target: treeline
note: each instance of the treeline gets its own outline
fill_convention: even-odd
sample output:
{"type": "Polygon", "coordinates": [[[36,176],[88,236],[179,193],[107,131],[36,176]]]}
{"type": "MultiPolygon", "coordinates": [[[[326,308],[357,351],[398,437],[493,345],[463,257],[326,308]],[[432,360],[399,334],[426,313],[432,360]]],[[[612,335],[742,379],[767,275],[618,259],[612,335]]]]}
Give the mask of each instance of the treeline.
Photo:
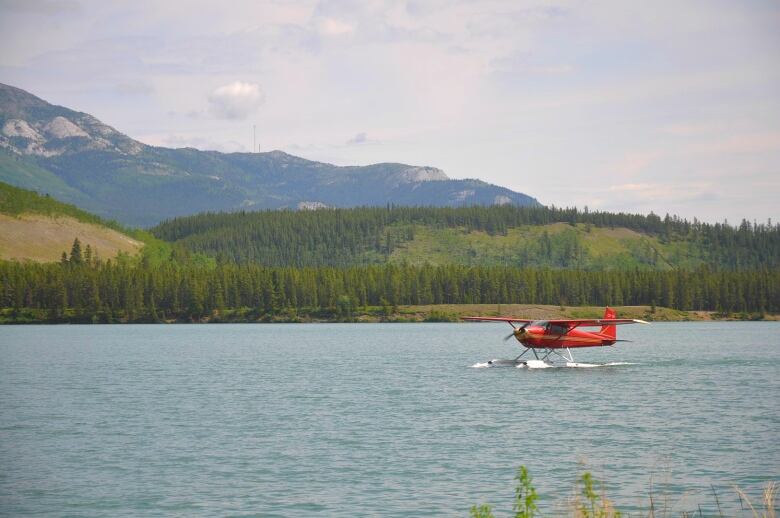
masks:
{"type": "Polygon", "coordinates": [[[188,250],[239,263],[256,262],[268,266],[351,266],[363,264],[382,264],[398,245],[415,238],[415,226],[438,228],[463,228],[469,231],[482,231],[494,235],[505,235],[509,229],[530,225],[545,225],[555,223],[613,228],[627,228],[659,239],[661,243],[685,242],[691,244],[703,262],[713,268],[741,269],[772,268],[780,266],[780,224],[743,222],[736,227],[723,223],[711,224],[665,216],[584,211],[573,208],[494,206],[472,206],[458,208],[404,207],[337,209],[322,209],[314,211],[274,211],[223,213],[206,213],[167,221],[151,229],[154,235],[166,241],[179,243],[188,250]]]}
{"type": "Polygon", "coordinates": [[[747,271],[714,271],[704,268],[694,271],[589,271],[520,269],[511,267],[411,266],[384,265],[342,268],[323,267],[317,268],[265,267],[255,264],[221,264],[211,267],[169,262],[153,266],[127,261],[94,262],[82,256],[78,260],[47,264],[0,262],[0,306],[17,313],[26,309],[44,311],[50,320],[57,321],[69,314],[94,321],[156,321],[164,319],[191,320],[213,315],[229,309],[248,308],[258,317],[318,309],[339,312],[358,307],[421,304],[500,303],[523,303],[585,305],[657,305],[686,310],[717,310],[727,312],[780,312],[780,271],[766,269],[747,271]]]}

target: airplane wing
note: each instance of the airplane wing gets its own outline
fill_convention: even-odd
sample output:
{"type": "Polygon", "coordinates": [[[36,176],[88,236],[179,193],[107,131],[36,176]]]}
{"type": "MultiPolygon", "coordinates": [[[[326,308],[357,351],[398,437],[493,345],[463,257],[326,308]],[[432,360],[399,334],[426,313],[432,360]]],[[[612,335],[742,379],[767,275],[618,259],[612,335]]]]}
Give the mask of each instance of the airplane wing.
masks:
{"type": "Polygon", "coordinates": [[[461,320],[472,321],[487,321],[506,322],[510,323],[514,322],[521,323],[529,323],[534,322],[534,320],[526,319],[521,319],[509,317],[461,317],[461,320]]]}
{"type": "Polygon", "coordinates": [[[569,319],[549,320],[545,321],[550,324],[554,324],[568,326],[570,327],[615,325],[639,323],[645,324],[649,324],[649,322],[638,319],[607,319],[603,318],[601,319],[569,319]]]}
{"type": "Polygon", "coordinates": [[[462,320],[473,321],[492,321],[514,323],[512,322],[523,323],[530,323],[537,322],[547,324],[553,324],[571,327],[590,326],[617,325],[638,323],[649,324],[646,321],[637,319],[567,319],[539,320],[521,319],[510,317],[461,317],[462,320]]]}

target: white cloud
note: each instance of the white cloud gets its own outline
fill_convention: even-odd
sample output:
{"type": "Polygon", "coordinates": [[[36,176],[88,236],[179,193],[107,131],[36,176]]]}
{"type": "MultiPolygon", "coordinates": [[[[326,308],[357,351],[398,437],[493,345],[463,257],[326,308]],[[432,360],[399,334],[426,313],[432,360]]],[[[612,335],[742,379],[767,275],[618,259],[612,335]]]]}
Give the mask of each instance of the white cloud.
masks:
{"type": "Polygon", "coordinates": [[[728,125],[723,122],[678,122],[666,126],[660,129],[665,133],[677,137],[696,137],[713,133],[722,132],[728,128],[728,125]]]}
{"type": "Polygon", "coordinates": [[[625,211],[628,206],[630,212],[650,212],[679,214],[679,208],[691,203],[710,204],[723,200],[723,194],[710,182],[682,181],[678,180],[674,182],[661,182],[631,183],[612,185],[606,188],[606,193],[602,188],[592,194],[593,198],[589,204],[590,207],[610,211],[625,211]]]}
{"type": "Polygon", "coordinates": [[[207,97],[210,104],[209,109],[210,113],[217,118],[242,120],[247,118],[256,111],[264,101],[265,97],[263,92],[259,84],[248,82],[236,81],[217,88],[207,97]]]}
{"type": "Polygon", "coordinates": [[[238,152],[246,152],[247,148],[241,143],[234,141],[219,142],[204,138],[178,135],[169,135],[156,138],[153,137],[145,139],[155,144],[174,148],[194,148],[202,150],[213,150],[227,153],[238,152]]]}
{"type": "Polygon", "coordinates": [[[362,144],[369,142],[369,140],[366,132],[361,132],[357,134],[352,138],[347,141],[347,145],[362,144]]]}
{"type": "Polygon", "coordinates": [[[631,178],[646,170],[663,155],[657,151],[646,151],[644,152],[630,152],[625,155],[610,168],[618,178],[631,178]]]}
{"type": "Polygon", "coordinates": [[[115,90],[118,94],[125,95],[149,95],[154,93],[154,87],[145,82],[127,82],[118,84],[115,86],[115,90]]]}
{"type": "Polygon", "coordinates": [[[766,152],[776,152],[780,151],[780,132],[761,132],[763,133],[743,134],[739,134],[691,147],[691,151],[709,154],[731,153],[738,154],[763,153],[766,152]]]}
{"type": "Polygon", "coordinates": [[[350,24],[341,20],[329,17],[319,20],[318,27],[320,33],[326,36],[339,36],[349,34],[354,32],[354,27],[350,24]]]}

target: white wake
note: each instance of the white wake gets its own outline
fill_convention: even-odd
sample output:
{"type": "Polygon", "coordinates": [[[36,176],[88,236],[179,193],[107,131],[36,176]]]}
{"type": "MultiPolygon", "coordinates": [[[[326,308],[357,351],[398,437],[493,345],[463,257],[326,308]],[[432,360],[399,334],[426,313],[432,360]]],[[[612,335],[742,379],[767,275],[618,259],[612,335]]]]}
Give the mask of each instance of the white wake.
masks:
{"type": "Polygon", "coordinates": [[[571,362],[561,363],[550,363],[540,360],[524,360],[502,359],[494,359],[486,362],[475,363],[471,368],[483,368],[506,367],[511,367],[533,369],[562,368],[585,368],[608,367],[634,365],[638,363],[624,362],[594,363],[571,362]]]}

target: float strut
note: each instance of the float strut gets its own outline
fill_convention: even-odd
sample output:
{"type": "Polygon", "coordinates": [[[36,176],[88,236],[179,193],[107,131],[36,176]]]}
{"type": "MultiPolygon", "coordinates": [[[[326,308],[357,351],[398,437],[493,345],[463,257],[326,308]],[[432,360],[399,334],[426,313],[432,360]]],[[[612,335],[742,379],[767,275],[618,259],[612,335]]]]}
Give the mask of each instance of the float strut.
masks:
{"type": "Polygon", "coordinates": [[[523,356],[530,350],[527,347],[521,354],[516,357],[514,361],[516,361],[520,359],[523,356]]]}

